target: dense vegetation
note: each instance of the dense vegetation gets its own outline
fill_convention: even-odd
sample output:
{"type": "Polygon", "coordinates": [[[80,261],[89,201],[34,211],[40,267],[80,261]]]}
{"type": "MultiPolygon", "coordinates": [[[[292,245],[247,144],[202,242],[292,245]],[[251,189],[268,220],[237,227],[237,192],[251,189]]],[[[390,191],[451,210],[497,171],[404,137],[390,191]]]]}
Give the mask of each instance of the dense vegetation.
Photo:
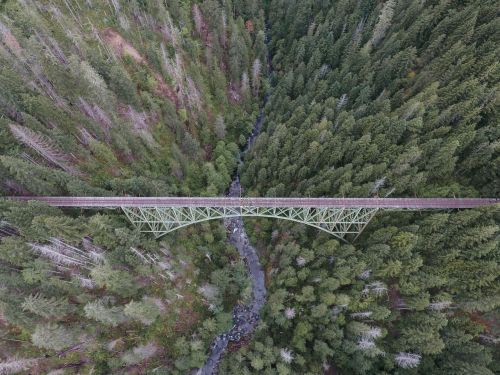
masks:
{"type": "MultiPolygon", "coordinates": [[[[236,155],[251,129],[265,87],[263,62],[266,55],[263,30],[263,13],[254,2],[129,1],[4,1],[0,2],[0,189],[4,195],[220,195],[226,189],[236,165],[236,155]]],[[[31,373],[142,373],[156,368],[158,373],[182,374],[203,364],[211,339],[231,325],[231,310],[236,301],[248,299],[249,287],[245,268],[235,249],[225,243],[226,232],[220,222],[209,223],[157,241],[132,229],[121,213],[54,209],[40,204],[20,204],[4,201],[0,203],[0,358],[0,373],[11,373],[30,368],[31,373]]]]}
{"type": "MultiPolygon", "coordinates": [[[[269,10],[273,89],[267,105],[264,129],[244,166],[242,181],[251,195],[262,196],[429,196],[499,196],[499,134],[498,119],[499,57],[498,4],[493,1],[344,1],[270,1],[269,10]]],[[[354,245],[343,244],[303,227],[260,222],[253,228],[268,269],[270,295],[262,330],[248,350],[238,352],[224,361],[229,374],[244,366],[250,372],[284,374],[351,373],[491,374],[498,371],[498,347],[488,346],[498,334],[499,278],[499,208],[437,213],[379,213],[354,245]]]]}
{"type": "MultiPolygon", "coordinates": [[[[203,0],[100,0],[4,0],[0,2],[0,192],[4,195],[221,195],[226,190],[265,93],[269,92],[262,133],[246,156],[240,176],[247,195],[260,196],[499,196],[500,132],[498,111],[500,23],[496,1],[326,0],[203,0]],[[265,74],[267,47],[272,55],[270,78],[265,74]],[[269,26],[269,47],[265,44],[265,21],[269,26]]],[[[246,223],[266,271],[268,301],[255,336],[233,346],[220,365],[220,374],[491,374],[500,372],[498,312],[500,305],[500,213],[498,207],[448,212],[380,212],[356,241],[350,245],[302,225],[258,219],[246,223]]],[[[37,203],[25,204],[2,200],[0,206],[0,373],[104,374],[123,373],[186,374],[202,366],[213,337],[231,327],[231,307],[250,298],[249,280],[237,251],[227,243],[223,224],[214,221],[186,228],[157,240],[134,229],[119,212],[62,210],[37,203]]]]}

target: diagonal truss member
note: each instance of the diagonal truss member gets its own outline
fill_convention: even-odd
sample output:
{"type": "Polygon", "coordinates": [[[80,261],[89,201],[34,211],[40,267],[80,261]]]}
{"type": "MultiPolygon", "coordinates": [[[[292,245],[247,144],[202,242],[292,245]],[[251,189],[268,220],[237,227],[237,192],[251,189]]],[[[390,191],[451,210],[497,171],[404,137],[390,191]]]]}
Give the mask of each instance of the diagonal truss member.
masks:
{"type": "Polygon", "coordinates": [[[193,224],[214,219],[237,217],[260,217],[290,220],[308,225],[322,230],[343,240],[348,234],[359,235],[379,208],[370,208],[294,207],[259,207],[255,206],[217,207],[175,206],[170,207],[154,206],[129,207],[120,206],[128,218],[141,232],[152,233],[157,238],[175,230],[193,224]]]}

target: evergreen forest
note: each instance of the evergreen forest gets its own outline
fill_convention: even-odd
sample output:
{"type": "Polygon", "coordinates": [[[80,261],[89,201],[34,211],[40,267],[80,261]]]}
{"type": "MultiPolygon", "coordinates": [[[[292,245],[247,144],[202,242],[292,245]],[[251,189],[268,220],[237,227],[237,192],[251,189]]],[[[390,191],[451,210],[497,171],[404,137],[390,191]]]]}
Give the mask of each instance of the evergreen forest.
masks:
{"type": "Polygon", "coordinates": [[[121,210],[54,207],[42,202],[10,199],[17,196],[90,197],[223,197],[236,179],[245,197],[328,197],[499,198],[500,192],[500,3],[496,0],[0,0],[0,374],[15,374],[302,375],[492,375],[500,373],[500,205],[450,210],[380,210],[357,238],[344,241],[318,229],[291,221],[260,218],[244,218],[244,230],[264,272],[266,299],[253,332],[228,342],[213,371],[207,369],[218,339],[235,327],[237,306],[251,305],[254,286],[247,259],[229,238],[233,231],[220,219],[184,227],[158,238],[133,226],[121,210]]]}

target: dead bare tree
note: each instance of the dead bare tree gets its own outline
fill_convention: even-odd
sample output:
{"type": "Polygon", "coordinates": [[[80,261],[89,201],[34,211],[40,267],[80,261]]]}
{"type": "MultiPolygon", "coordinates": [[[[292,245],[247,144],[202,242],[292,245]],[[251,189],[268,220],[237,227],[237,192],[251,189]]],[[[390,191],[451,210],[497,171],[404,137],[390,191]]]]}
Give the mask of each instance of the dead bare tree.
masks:
{"type": "Polygon", "coordinates": [[[421,358],[421,355],[417,354],[399,352],[395,357],[396,364],[400,367],[405,368],[413,368],[418,366],[420,362],[421,358]]]}
{"type": "Polygon", "coordinates": [[[252,85],[254,93],[254,95],[257,95],[259,91],[260,87],[261,69],[262,64],[261,63],[259,59],[258,58],[254,60],[252,67],[252,85]]]}
{"type": "Polygon", "coordinates": [[[86,245],[84,240],[84,251],[57,238],[49,238],[49,244],[28,243],[32,249],[46,258],[50,259],[55,265],[82,268],[87,270],[99,264],[103,264],[105,260],[102,250],[99,247],[86,245]]]}
{"type": "Polygon", "coordinates": [[[25,127],[14,124],[9,125],[11,131],[15,138],[38,153],[49,162],[59,167],[70,174],[78,175],[79,171],[74,166],[70,165],[70,157],[65,154],[45,136],[25,127]]]}
{"type": "Polygon", "coordinates": [[[193,18],[196,30],[199,35],[202,36],[205,23],[203,17],[202,13],[197,4],[194,4],[192,8],[193,18]]]}
{"type": "Polygon", "coordinates": [[[31,367],[35,366],[39,359],[40,358],[30,358],[26,359],[18,358],[10,358],[0,363],[0,375],[14,374],[19,372],[26,371],[31,367]]]}

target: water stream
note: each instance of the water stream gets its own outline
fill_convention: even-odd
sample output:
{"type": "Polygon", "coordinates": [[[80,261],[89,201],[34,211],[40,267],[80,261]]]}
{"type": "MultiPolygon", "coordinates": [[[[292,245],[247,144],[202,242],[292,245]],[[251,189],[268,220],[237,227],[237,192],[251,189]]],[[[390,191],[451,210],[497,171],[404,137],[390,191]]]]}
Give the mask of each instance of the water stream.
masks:
{"type": "MultiPolygon", "coordinates": [[[[230,330],[221,334],[214,339],[211,346],[211,352],[204,365],[198,372],[198,375],[210,375],[217,374],[219,363],[228,346],[229,342],[238,342],[243,338],[250,336],[255,329],[260,319],[260,311],[266,300],[266,291],[264,273],[262,266],[259,261],[256,249],[250,245],[248,237],[241,217],[233,217],[224,220],[224,224],[228,233],[228,241],[237,248],[240,256],[245,262],[249,278],[250,278],[252,287],[252,299],[250,303],[246,305],[236,305],[233,309],[233,325],[230,330]]],[[[240,153],[238,159],[238,169],[229,187],[227,196],[234,197],[239,197],[241,193],[241,186],[239,176],[239,171],[242,164],[244,155],[252,145],[261,130],[261,126],[264,120],[264,107],[268,99],[268,95],[266,92],[263,102],[251,133],[248,138],[245,147],[240,153]]],[[[267,68],[269,75],[271,66],[269,57],[268,55],[267,68]]],[[[266,45],[268,41],[266,36],[266,45]]]]}
{"type": "MultiPolygon", "coordinates": [[[[233,325],[230,330],[216,337],[211,346],[211,352],[204,366],[197,374],[208,375],[216,374],[218,369],[218,365],[222,356],[227,349],[229,342],[237,342],[253,333],[260,319],[260,311],[266,300],[266,291],[264,273],[263,269],[259,261],[256,249],[250,245],[241,217],[233,217],[224,220],[224,224],[229,234],[228,241],[237,248],[241,258],[244,259],[252,286],[252,299],[250,303],[246,305],[236,305],[233,309],[233,325]]],[[[239,179],[237,176],[232,182],[229,191],[228,196],[240,196],[240,186],[239,179]]]]}

